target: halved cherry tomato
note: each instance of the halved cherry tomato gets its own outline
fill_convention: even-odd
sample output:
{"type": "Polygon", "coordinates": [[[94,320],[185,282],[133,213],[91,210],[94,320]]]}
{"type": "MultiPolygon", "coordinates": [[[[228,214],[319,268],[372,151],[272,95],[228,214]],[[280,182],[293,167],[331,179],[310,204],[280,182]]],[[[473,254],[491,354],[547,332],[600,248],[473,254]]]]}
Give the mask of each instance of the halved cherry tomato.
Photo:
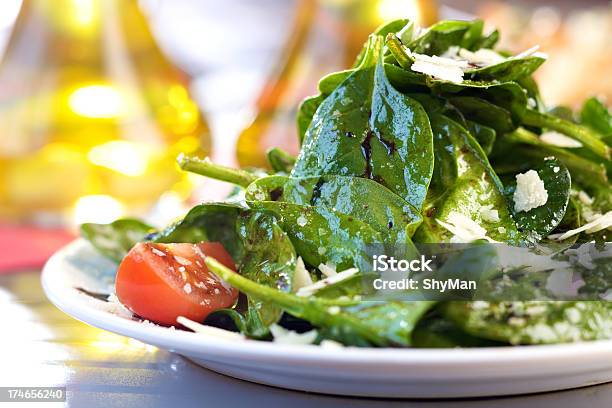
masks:
{"type": "Polygon", "coordinates": [[[237,270],[230,256],[219,242],[204,242],[196,244],[183,243],[175,244],[140,243],[134,246],[119,265],[116,281],[116,291],[118,299],[133,312],[143,318],[165,325],[176,325],[177,316],[183,316],[195,321],[202,322],[211,312],[234,304],[239,292],[209,272],[204,262],[205,256],[211,256],[229,268],[237,270]]]}

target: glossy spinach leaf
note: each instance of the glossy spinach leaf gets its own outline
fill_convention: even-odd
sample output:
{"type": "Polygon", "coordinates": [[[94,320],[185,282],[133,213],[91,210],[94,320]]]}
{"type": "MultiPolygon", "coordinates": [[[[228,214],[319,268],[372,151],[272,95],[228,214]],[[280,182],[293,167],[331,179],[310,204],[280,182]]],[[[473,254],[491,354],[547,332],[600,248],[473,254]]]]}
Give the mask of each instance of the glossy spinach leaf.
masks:
{"type": "Polygon", "coordinates": [[[504,133],[509,132],[516,128],[512,115],[509,111],[482,98],[470,96],[457,96],[449,98],[450,102],[462,112],[467,117],[471,120],[482,124],[493,129],[499,133],[504,133]]]}
{"type": "Polygon", "coordinates": [[[297,126],[298,130],[298,135],[300,144],[302,144],[307,130],[311,123],[313,117],[316,111],[327,95],[318,94],[320,95],[310,96],[305,99],[300,103],[296,117],[297,126]]]}
{"type": "Polygon", "coordinates": [[[260,179],[250,185],[247,190],[246,195],[247,200],[280,201],[304,205],[323,206],[353,217],[366,223],[382,234],[391,235],[391,240],[398,242],[405,242],[414,232],[422,220],[420,213],[404,200],[383,186],[371,180],[362,178],[345,176],[326,176],[302,178],[296,178],[280,176],[268,176],[260,179]],[[376,197],[376,203],[372,203],[372,197],[376,197]]]}
{"type": "MultiPolygon", "coordinates": [[[[239,270],[241,275],[247,278],[284,292],[291,292],[293,288],[293,278],[296,266],[297,257],[293,246],[288,236],[278,225],[275,217],[270,213],[255,211],[246,211],[237,219],[237,229],[243,248],[243,255],[239,263],[239,270]]],[[[266,326],[278,322],[283,311],[270,304],[249,300],[248,313],[259,315],[256,321],[260,321],[266,326]]]]}
{"type": "Polygon", "coordinates": [[[195,243],[203,241],[209,241],[220,242],[237,263],[242,257],[243,251],[240,239],[236,230],[236,222],[238,218],[246,209],[238,204],[218,203],[207,203],[195,206],[190,210],[184,218],[157,233],[149,237],[151,241],[163,243],[195,243]]]}
{"type": "Polygon", "coordinates": [[[407,45],[413,51],[417,53],[429,55],[442,55],[449,47],[461,44],[466,33],[474,26],[480,27],[480,22],[454,21],[447,20],[441,21],[429,27],[424,33],[407,45]]]}
{"type": "Polygon", "coordinates": [[[430,179],[433,166],[432,135],[427,115],[419,103],[395,90],[387,80],[382,64],[382,37],[371,36],[368,51],[362,63],[320,106],[306,134],[303,147],[291,175],[295,177],[307,177],[325,175],[357,176],[373,179],[387,187],[418,209],[422,206],[430,179]]]}
{"type": "MultiPolygon", "coordinates": [[[[529,236],[531,241],[539,241],[555,229],[559,224],[565,215],[569,200],[571,187],[571,177],[569,172],[565,166],[558,160],[552,157],[545,159],[541,165],[533,170],[537,171],[538,175],[543,182],[548,195],[547,201],[545,205],[526,211],[518,212],[514,211],[514,206],[512,205],[513,216],[519,229],[524,233],[529,236]]],[[[516,180],[512,180],[507,183],[506,194],[509,203],[513,203],[513,195],[516,188],[516,180]]]]}
{"type": "Polygon", "coordinates": [[[87,223],[80,226],[80,230],[81,236],[87,240],[104,256],[118,263],[136,243],[145,241],[147,236],[155,230],[150,226],[141,221],[134,219],[121,219],[108,224],[101,224],[87,223]]]}
{"type": "Polygon", "coordinates": [[[290,173],[292,169],[295,162],[296,158],[282,149],[276,147],[271,149],[267,153],[267,159],[270,166],[274,172],[279,173],[290,173]]]}
{"type": "Polygon", "coordinates": [[[477,50],[482,48],[493,49],[499,40],[500,36],[499,30],[495,29],[491,33],[487,35],[483,35],[476,43],[472,48],[472,50],[477,50]]]}
{"type": "MultiPolygon", "coordinates": [[[[358,55],[351,69],[340,71],[324,76],[319,82],[318,87],[320,94],[306,98],[299,106],[297,115],[298,131],[300,142],[301,143],[316,111],[324,99],[328,96],[362,63],[368,49],[368,43],[366,43],[358,55]]],[[[411,39],[414,31],[414,23],[407,19],[397,19],[384,24],[379,27],[374,31],[374,35],[379,35],[384,37],[390,33],[396,33],[405,39],[411,39]]]]}
{"type": "Polygon", "coordinates": [[[207,258],[206,263],[210,270],[239,290],[251,297],[274,304],[294,316],[308,321],[315,326],[325,329],[325,336],[349,344],[369,344],[377,346],[409,346],[411,342],[411,334],[414,327],[423,315],[433,306],[434,302],[372,301],[341,303],[331,300],[313,297],[302,297],[282,292],[260,285],[233,272],[211,258],[207,258]]]}
{"type": "Polygon", "coordinates": [[[517,344],[545,344],[608,339],[612,338],[612,302],[583,301],[553,302],[530,301],[526,302],[502,302],[498,303],[480,302],[448,302],[441,309],[444,316],[452,321],[466,332],[474,336],[517,344]]]}
{"type": "Polygon", "coordinates": [[[472,21],[471,25],[465,33],[459,45],[463,48],[473,51],[482,38],[483,31],[484,27],[484,21],[479,19],[472,21]]]}
{"type": "Polygon", "coordinates": [[[453,234],[437,223],[436,218],[444,222],[453,212],[461,214],[477,223],[487,231],[487,236],[493,240],[515,244],[521,243],[522,238],[512,218],[501,182],[491,167],[485,154],[469,132],[454,121],[441,114],[435,114],[430,117],[435,133],[442,135],[435,141],[443,143],[442,149],[450,150],[449,142],[452,146],[452,151],[456,158],[457,178],[452,184],[432,187],[443,193],[428,201],[425,210],[425,218],[415,237],[420,242],[449,242],[453,234]],[[497,210],[499,221],[495,222],[489,221],[482,215],[483,206],[491,206],[490,210],[497,210]]]}
{"type": "Polygon", "coordinates": [[[598,132],[604,136],[604,140],[610,145],[612,144],[612,115],[608,107],[605,106],[599,99],[592,97],[585,101],[580,112],[580,120],[581,124],[585,125],[598,132]]]}
{"type": "Polygon", "coordinates": [[[545,129],[550,129],[564,134],[582,143],[585,148],[589,149],[592,153],[609,162],[612,148],[602,140],[603,136],[589,127],[581,126],[550,114],[528,109],[523,116],[523,120],[524,124],[545,129]]]}
{"type": "Polygon", "coordinates": [[[318,207],[285,202],[265,201],[248,201],[249,205],[255,209],[270,211],[277,216],[280,227],[287,233],[297,252],[307,264],[315,266],[329,262],[333,263],[340,270],[356,267],[360,270],[366,270],[370,264],[370,257],[367,251],[368,246],[385,242],[380,233],[367,224],[351,216],[340,213],[328,207],[318,207]]]}
{"type": "Polygon", "coordinates": [[[484,152],[488,155],[492,152],[493,146],[495,142],[496,137],[496,133],[494,129],[484,125],[468,120],[467,123],[467,128],[481,146],[484,152]]]}
{"type": "Polygon", "coordinates": [[[606,169],[603,164],[587,159],[565,149],[543,143],[536,134],[524,128],[520,127],[513,132],[505,135],[503,139],[496,144],[492,156],[497,170],[504,174],[522,172],[540,164],[547,156],[554,156],[559,160],[570,170],[573,180],[596,190],[607,190],[609,185],[606,169]],[[506,153],[511,150],[512,156],[506,153]]]}
{"type": "Polygon", "coordinates": [[[516,81],[522,78],[527,77],[534,73],[546,60],[545,58],[534,56],[520,58],[510,57],[503,61],[484,67],[470,69],[465,71],[466,79],[476,80],[495,81],[505,82],[506,81],[516,81]]]}
{"type": "MultiPolygon", "coordinates": [[[[190,242],[211,241],[220,242],[231,255],[241,275],[282,291],[291,291],[296,261],[296,253],[288,237],[278,224],[273,214],[236,205],[220,203],[207,203],[196,206],[181,220],[150,238],[156,242],[190,242]]],[[[261,321],[265,326],[274,323],[280,318],[281,311],[272,305],[249,302],[249,306],[244,315],[248,322],[261,321]]]]}

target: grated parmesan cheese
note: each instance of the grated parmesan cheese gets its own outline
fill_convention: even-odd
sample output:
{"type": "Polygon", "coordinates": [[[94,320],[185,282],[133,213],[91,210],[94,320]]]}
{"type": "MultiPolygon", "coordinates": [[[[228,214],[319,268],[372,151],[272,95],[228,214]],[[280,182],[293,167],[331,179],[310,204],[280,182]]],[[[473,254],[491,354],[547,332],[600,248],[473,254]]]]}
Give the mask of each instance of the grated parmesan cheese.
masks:
{"type": "Polygon", "coordinates": [[[233,332],[210,326],[204,325],[189,319],[183,316],[178,316],[176,321],[180,324],[196,333],[204,334],[213,337],[222,338],[227,340],[240,341],[245,340],[245,337],[241,334],[233,332]]]}
{"type": "Polygon", "coordinates": [[[576,140],[558,132],[552,131],[542,133],[539,137],[540,141],[546,144],[559,147],[570,148],[579,148],[583,146],[582,143],[576,140]]]}
{"type": "Polygon", "coordinates": [[[496,223],[500,221],[498,210],[493,209],[493,205],[489,204],[489,205],[482,206],[480,210],[480,215],[483,220],[483,221],[491,223],[496,223]]]}
{"type": "Polygon", "coordinates": [[[125,307],[114,293],[113,293],[108,296],[107,301],[105,305],[105,310],[109,312],[118,316],[123,317],[130,319],[133,317],[132,312],[125,307]]]}
{"type": "Polygon", "coordinates": [[[540,178],[537,172],[533,170],[530,170],[525,173],[516,175],[517,186],[513,196],[514,204],[514,210],[517,212],[525,211],[526,212],[545,205],[548,199],[548,193],[544,186],[543,182],[540,178]]]}
{"type": "Polygon", "coordinates": [[[296,221],[297,223],[300,227],[304,227],[307,223],[308,222],[307,218],[302,215],[300,215],[297,219],[296,221]]]}
{"type": "Polygon", "coordinates": [[[463,214],[453,211],[447,216],[446,222],[436,219],[436,222],[449,231],[454,234],[450,241],[452,243],[465,243],[474,241],[480,239],[484,239],[490,242],[498,242],[486,236],[487,230],[483,228],[477,223],[463,214]]]}
{"type": "Polygon", "coordinates": [[[355,268],[351,268],[344,271],[340,272],[321,280],[316,282],[309,286],[302,287],[298,289],[296,294],[297,296],[306,297],[311,295],[317,291],[329,285],[337,283],[354,275],[359,271],[355,268]]]}
{"type": "Polygon", "coordinates": [[[293,345],[303,345],[312,344],[315,340],[318,334],[316,330],[311,330],[307,332],[302,333],[298,333],[294,331],[288,330],[282,327],[277,324],[272,324],[269,328],[273,336],[273,342],[282,344],[293,345]]]}
{"type": "Polygon", "coordinates": [[[325,349],[340,349],[345,348],[343,344],[336,341],[332,340],[325,339],[320,342],[320,347],[324,348],[325,349]]]}

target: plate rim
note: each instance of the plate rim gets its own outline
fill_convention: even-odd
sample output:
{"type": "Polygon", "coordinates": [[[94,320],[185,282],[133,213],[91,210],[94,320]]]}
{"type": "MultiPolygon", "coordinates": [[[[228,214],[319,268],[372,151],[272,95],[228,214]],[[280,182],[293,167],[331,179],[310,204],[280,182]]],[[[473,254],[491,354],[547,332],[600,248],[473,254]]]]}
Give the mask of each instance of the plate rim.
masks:
{"type": "MultiPolygon", "coordinates": [[[[246,360],[266,360],[277,363],[291,361],[305,365],[372,364],[388,367],[417,367],[435,371],[442,367],[466,369],[494,362],[505,367],[531,365],[546,362],[552,374],[560,366],[566,365],[579,359],[588,360],[602,370],[612,368],[612,340],[605,340],[547,345],[527,345],[492,347],[443,349],[439,348],[367,348],[349,347],[329,349],[314,345],[286,345],[255,340],[229,341],[212,336],[153,325],[146,325],[134,320],[129,320],[106,311],[97,309],[83,301],[79,301],[80,296],[85,296],[54,278],[67,254],[89,244],[83,238],[78,238],[55,253],[44,266],[41,275],[42,288],[52,303],[66,314],[89,325],[118,334],[147,342],[147,338],[155,338],[157,344],[175,345],[167,348],[176,350],[180,355],[182,350],[202,348],[216,356],[227,355],[238,356],[246,360]],[[606,354],[610,355],[610,363],[605,364],[606,359],[600,358],[606,354]],[[75,295],[61,296],[72,291],[75,295]]],[[[470,378],[468,371],[465,378],[470,378]]],[[[592,371],[592,367],[584,369],[592,371]]]]}

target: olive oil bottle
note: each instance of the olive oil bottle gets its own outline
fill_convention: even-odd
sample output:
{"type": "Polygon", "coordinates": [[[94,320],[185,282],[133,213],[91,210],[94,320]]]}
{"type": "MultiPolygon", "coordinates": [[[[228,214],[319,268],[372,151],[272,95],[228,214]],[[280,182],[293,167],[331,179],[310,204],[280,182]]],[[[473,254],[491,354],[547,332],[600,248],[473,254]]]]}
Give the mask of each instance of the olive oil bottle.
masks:
{"type": "Polygon", "coordinates": [[[18,220],[50,215],[62,218],[77,211],[88,220],[87,214],[111,211],[115,214],[148,208],[164,192],[170,189],[183,196],[189,193],[190,183],[179,171],[174,162],[178,153],[207,154],[210,148],[210,135],[205,121],[187,91],[187,78],[164,56],[155,42],[136,0],[24,0],[0,67],[0,217],[18,220]]]}

